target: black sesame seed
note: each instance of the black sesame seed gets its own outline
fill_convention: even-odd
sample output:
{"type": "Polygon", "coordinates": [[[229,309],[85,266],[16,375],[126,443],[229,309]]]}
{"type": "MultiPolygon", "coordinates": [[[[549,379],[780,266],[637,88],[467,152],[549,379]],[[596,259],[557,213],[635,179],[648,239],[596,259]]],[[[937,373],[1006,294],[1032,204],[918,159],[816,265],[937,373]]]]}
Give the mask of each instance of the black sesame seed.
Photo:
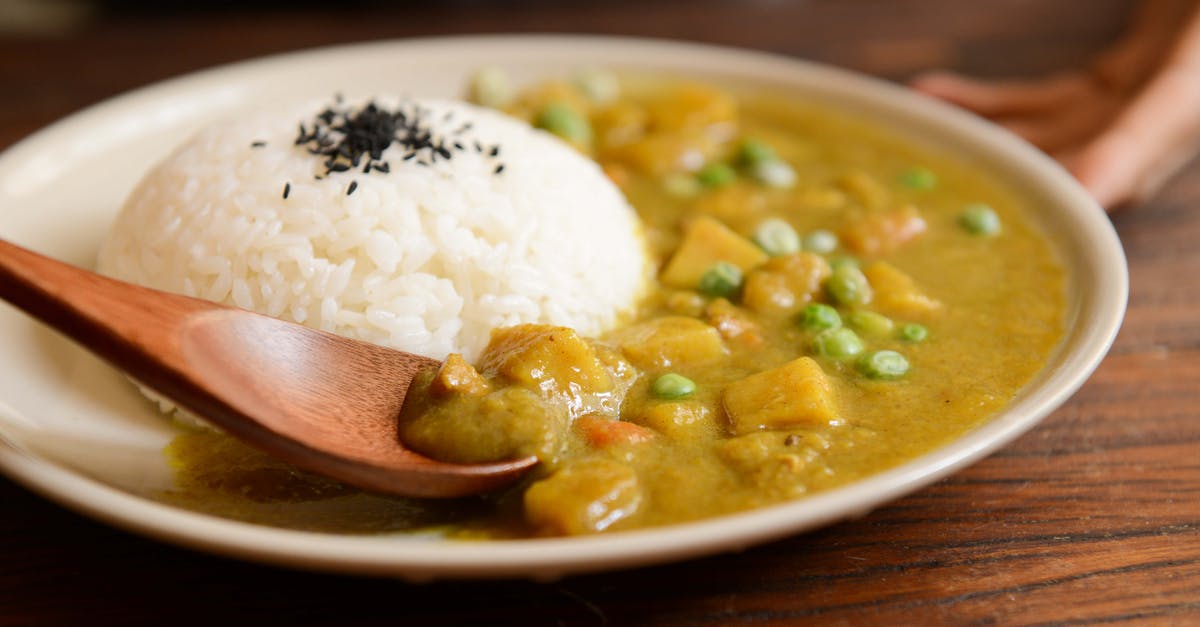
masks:
{"type": "Polygon", "coordinates": [[[346,195],[348,196],[352,194],[357,190],[358,184],[356,181],[352,181],[347,189],[346,195]]]}
{"type": "Polygon", "coordinates": [[[490,147],[489,156],[494,157],[498,156],[500,151],[500,145],[494,145],[490,147]]]}
{"type": "Polygon", "coordinates": [[[282,194],[282,198],[286,200],[289,197],[291,188],[290,182],[285,184],[282,194]]]}
{"type": "Polygon", "coordinates": [[[505,168],[505,164],[501,163],[496,166],[493,172],[493,174],[498,174],[502,173],[505,168]]]}
{"type": "Polygon", "coordinates": [[[264,141],[258,140],[260,141],[255,141],[251,143],[251,147],[254,148],[260,148],[264,147],[268,144],[264,141]]]}

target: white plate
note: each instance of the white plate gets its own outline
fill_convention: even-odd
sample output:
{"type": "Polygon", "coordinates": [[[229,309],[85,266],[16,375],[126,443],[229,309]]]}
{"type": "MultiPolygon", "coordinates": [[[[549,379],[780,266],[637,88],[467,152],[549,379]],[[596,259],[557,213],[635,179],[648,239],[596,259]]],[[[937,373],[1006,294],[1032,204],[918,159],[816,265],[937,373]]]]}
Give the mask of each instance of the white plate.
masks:
{"type": "Polygon", "coordinates": [[[960,469],[1014,439],[1068,398],[1100,362],[1121,324],[1127,292],[1127,272],[1120,244],[1106,217],[1065,172],[1028,145],[978,119],[880,81],[777,56],[707,46],[631,39],[504,35],[387,42],[305,52],[232,65],[161,83],[97,105],[37,133],[0,156],[0,237],[89,268],[108,227],[129,189],[148,167],[210,119],[276,99],[393,93],[432,96],[456,96],[469,73],[483,64],[501,64],[522,81],[590,65],[660,71],[765,87],[818,99],[866,115],[987,166],[1025,192],[1044,209],[1039,218],[1064,255],[1070,275],[1068,336],[1044,371],[1003,414],[955,442],[904,465],[846,487],[787,504],[686,525],[592,537],[488,542],[458,542],[410,536],[348,536],[291,531],[231,521],[170,507],[143,496],[170,484],[161,448],[172,435],[167,425],[114,370],[4,304],[0,311],[0,470],[36,492],[88,515],[152,537],[233,556],[308,568],[411,578],[523,576],[539,578],[667,561],[740,548],[858,515],[960,469]]]}

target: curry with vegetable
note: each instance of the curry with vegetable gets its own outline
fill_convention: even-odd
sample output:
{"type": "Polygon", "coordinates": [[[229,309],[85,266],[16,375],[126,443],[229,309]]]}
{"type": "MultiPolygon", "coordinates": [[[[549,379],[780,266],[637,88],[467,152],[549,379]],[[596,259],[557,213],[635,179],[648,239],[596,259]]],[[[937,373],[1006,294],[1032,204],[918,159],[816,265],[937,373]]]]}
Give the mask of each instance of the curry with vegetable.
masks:
{"type": "Polygon", "coordinates": [[[496,72],[483,72],[472,85],[472,97],[557,134],[596,160],[639,211],[658,271],[636,316],[602,338],[583,338],[568,328],[528,325],[497,329],[477,364],[452,354],[441,369],[417,380],[401,417],[401,436],[410,447],[441,460],[482,463],[536,454],[542,462],[531,478],[503,494],[465,501],[428,503],[371,496],[290,469],[215,433],[180,436],[168,449],[180,472],[171,501],[247,520],[305,528],[371,532],[441,526],[460,536],[499,537],[585,534],[675,523],[768,505],[838,486],[911,459],[976,427],[1005,405],[1040,368],[1063,334],[1064,274],[1051,248],[1029,219],[1029,203],[970,164],[813,103],[689,82],[583,72],[574,80],[542,82],[514,95],[496,72]]]}

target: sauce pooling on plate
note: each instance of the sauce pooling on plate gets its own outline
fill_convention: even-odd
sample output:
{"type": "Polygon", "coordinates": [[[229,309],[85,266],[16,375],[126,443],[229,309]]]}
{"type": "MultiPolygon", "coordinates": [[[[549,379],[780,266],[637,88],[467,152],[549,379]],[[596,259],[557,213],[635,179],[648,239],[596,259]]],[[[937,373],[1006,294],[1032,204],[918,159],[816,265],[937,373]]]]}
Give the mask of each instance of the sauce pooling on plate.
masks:
{"type": "Polygon", "coordinates": [[[600,338],[585,338],[565,327],[529,324],[497,329],[474,365],[455,355],[415,386],[400,421],[404,442],[434,457],[461,462],[493,461],[534,453],[543,461],[537,474],[509,492],[470,502],[430,503],[372,497],[293,471],[214,434],[183,434],[169,449],[180,470],[170,501],[236,518],[292,527],[365,532],[441,527],[460,535],[494,537],[584,534],[682,522],[777,503],[854,481],[947,443],[999,411],[1040,368],[1063,333],[1065,275],[1047,242],[1028,219],[1026,202],[984,172],[812,103],[694,83],[588,74],[575,81],[545,81],[509,98],[491,76],[475,97],[561,137],[598,162],[638,211],[658,269],[650,293],[632,317],[600,338]]]}

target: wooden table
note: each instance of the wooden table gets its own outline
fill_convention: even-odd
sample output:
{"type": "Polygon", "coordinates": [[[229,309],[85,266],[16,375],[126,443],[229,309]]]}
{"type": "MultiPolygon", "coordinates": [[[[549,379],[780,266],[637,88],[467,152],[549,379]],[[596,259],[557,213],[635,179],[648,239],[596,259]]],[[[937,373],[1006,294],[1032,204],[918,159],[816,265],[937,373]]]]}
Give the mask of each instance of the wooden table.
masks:
{"type": "MultiPolygon", "coordinates": [[[[764,622],[873,623],[877,624],[1147,622],[1200,624],[1200,198],[1200,164],[1195,163],[1155,199],[1113,218],[1129,255],[1133,290],[1126,324],[1111,354],[1084,388],[1036,429],[1002,451],[961,473],[860,519],[736,554],[632,571],[570,578],[554,583],[478,582],[423,585],[286,571],[168,547],[99,525],[0,480],[0,624],[208,622],[231,616],[264,622],[518,623],[599,625],[764,622]]],[[[900,80],[924,68],[947,66],[982,74],[1036,74],[1081,63],[1120,31],[1129,3],[1122,0],[993,0],[983,4],[948,0],[828,0],[731,2],[462,2],[394,9],[368,4],[337,8],[139,15],[119,12],[100,16],[65,35],[0,37],[0,148],[61,116],[124,90],[191,70],[267,53],[340,42],[467,32],[555,31],[617,33],[698,40],[778,51],[900,80]]]]}

